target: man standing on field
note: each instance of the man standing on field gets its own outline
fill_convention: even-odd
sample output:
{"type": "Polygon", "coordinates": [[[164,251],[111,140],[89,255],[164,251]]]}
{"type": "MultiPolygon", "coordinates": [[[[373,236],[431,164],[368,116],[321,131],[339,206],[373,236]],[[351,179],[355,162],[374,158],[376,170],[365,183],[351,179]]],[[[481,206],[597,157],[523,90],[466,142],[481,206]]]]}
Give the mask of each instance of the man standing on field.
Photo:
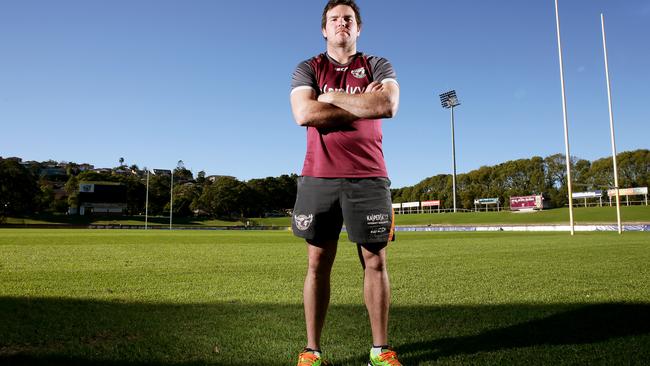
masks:
{"type": "Polygon", "coordinates": [[[300,63],[293,74],[290,99],[293,114],[297,124],[307,128],[307,148],[302,174],[298,181],[298,190],[292,223],[293,233],[307,241],[308,266],[303,293],[307,335],[307,346],[299,356],[298,366],[327,365],[321,357],[320,339],[330,298],[330,275],[343,222],[350,240],[356,243],[364,275],[364,297],[370,320],[373,342],[368,365],[400,365],[396,354],[388,345],[388,319],[390,291],[386,262],[386,246],[393,238],[393,217],[388,177],[383,156],[381,118],[392,118],[398,110],[399,88],[393,68],[386,59],[357,52],[356,44],[362,25],[359,9],[353,0],[329,0],[322,14],[322,34],[326,41],[326,52],[300,63]]]}

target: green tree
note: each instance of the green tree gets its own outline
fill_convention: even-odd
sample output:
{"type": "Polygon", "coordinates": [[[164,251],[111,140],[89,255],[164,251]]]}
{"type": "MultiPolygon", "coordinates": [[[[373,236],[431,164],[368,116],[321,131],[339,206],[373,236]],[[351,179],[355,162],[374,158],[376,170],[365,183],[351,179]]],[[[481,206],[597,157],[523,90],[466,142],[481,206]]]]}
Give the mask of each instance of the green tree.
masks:
{"type": "Polygon", "coordinates": [[[206,183],[206,175],[205,171],[202,170],[198,172],[197,176],[196,183],[202,186],[206,183]]]}
{"type": "MultiPolygon", "coordinates": [[[[191,182],[180,185],[175,185],[173,192],[174,192],[173,211],[174,216],[183,217],[189,217],[193,215],[194,206],[200,197],[202,192],[200,185],[191,182]]],[[[166,206],[166,210],[168,211],[170,207],[166,206]]]]}
{"type": "Polygon", "coordinates": [[[198,201],[198,207],[202,210],[208,213],[211,217],[220,218],[233,218],[246,216],[250,202],[251,190],[246,184],[241,182],[234,178],[228,177],[219,177],[211,184],[205,187],[198,201]]]}
{"type": "Polygon", "coordinates": [[[0,209],[5,216],[17,214],[19,215],[23,214],[34,213],[37,209],[39,197],[39,188],[36,177],[16,161],[10,160],[0,159],[0,209]]]}
{"type": "Polygon", "coordinates": [[[166,206],[168,213],[170,197],[171,177],[168,175],[161,174],[157,175],[150,175],[149,182],[149,213],[152,215],[160,215],[164,214],[166,206]]]}
{"type": "Polygon", "coordinates": [[[146,194],[146,178],[139,177],[138,175],[120,175],[116,177],[118,181],[126,186],[127,214],[133,215],[144,214],[144,210],[146,194]]]}
{"type": "Polygon", "coordinates": [[[71,175],[66,183],[64,188],[68,196],[67,200],[69,207],[78,208],[79,202],[79,182],[77,176],[71,175]]]}

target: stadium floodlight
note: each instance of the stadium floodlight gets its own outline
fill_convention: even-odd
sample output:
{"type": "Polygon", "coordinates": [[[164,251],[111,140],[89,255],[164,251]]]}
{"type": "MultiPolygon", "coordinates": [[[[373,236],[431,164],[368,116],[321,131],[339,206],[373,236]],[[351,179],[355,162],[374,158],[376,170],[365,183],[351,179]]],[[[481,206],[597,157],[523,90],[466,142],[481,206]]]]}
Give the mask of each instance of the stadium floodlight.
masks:
{"type": "Polygon", "coordinates": [[[461,104],[460,103],[456,94],[455,90],[452,90],[447,92],[440,94],[440,98],[441,102],[443,108],[452,108],[457,106],[461,104]]]}
{"type": "Polygon", "coordinates": [[[455,142],[454,119],[454,108],[460,105],[455,89],[447,92],[440,94],[440,100],[443,108],[450,109],[451,111],[451,121],[452,143],[452,154],[453,174],[452,178],[453,200],[453,208],[454,212],[457,212],[456,195],[456,170],[455,147],[455,142]]]}

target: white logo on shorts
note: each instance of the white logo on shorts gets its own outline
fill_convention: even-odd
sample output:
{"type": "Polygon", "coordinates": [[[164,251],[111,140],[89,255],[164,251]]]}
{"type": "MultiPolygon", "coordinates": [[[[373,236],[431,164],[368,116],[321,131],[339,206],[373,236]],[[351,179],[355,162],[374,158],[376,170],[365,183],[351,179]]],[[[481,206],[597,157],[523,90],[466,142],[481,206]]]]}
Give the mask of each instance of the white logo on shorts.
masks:
{"type": "Polygon", "coordinates": [[[367,223],[372,225],[373,224],[385,224],[389,222],[390,216],[387,214],[383,214],[379,213],[381,214],[371,214],[367,215],[367,223]]]}
{"type": "Polygon", "coordinates": [[[294,221],[296,225],[296,226],[300,231],[304,231],[308,229],[310,226],[313,220],[313,215],[311,214],[309,215],[294,215],[294,221]]]}

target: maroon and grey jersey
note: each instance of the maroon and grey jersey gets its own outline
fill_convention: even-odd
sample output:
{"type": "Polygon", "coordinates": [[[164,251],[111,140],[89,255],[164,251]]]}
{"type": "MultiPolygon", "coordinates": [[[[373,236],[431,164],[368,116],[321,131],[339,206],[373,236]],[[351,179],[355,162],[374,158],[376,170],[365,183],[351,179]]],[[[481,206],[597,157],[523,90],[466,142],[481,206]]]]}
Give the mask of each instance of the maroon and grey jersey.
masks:
{"type": "MultiPolygon", "coordinates": [[[[307,149],[302,172],[303,176],[330,178],[347,178],[388,177],[382,150],[382,132],[380,119],[360,119],[351,124],[335,128],[322,129],[307,127],[307,149]]],[[[315,90],[317,96],[323,93],[334,91],[356,94],[363,93],[372,81],[397,83],[395,73],[390,63],[384,58],[356,53],[348,64],[341,65],[324,53],[298,64],[292,78],[292,93],[298,90],[307,89],[315,90]]]]}

